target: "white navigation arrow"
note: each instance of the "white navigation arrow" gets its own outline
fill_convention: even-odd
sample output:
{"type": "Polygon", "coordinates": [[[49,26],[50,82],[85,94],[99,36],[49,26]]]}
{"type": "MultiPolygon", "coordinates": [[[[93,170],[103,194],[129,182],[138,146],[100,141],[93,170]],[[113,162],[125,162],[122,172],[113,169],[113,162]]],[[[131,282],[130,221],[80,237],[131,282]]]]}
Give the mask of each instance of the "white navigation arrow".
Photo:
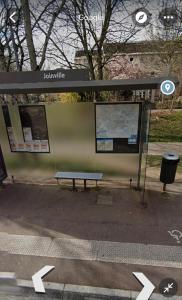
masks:
{"type": "Polygon", "coordinates": [[[56,267],[52,266],[48,266],[48,265],[44,267],[32,276],[33,285],[34,285],[35,292],[41,293],[45,293],[45,290],[42,279],[46,275],[56,267]]]}
{"type": "Polygon", "coordinates": [[[143,288],[139,295],[137,296],[136,300],[148,300],[153,292],[155,288],[155,287],[143,273],[137,272],[133,272],[133,274],[139,281],[144,287],[143,288]]]}
{"type": "Polygon", "coordinates": [[[13,17],[15,16],[17,12],[15,10],[10,16],[11,21],[14,23],[16,23],[16,21],[13,17]]]}

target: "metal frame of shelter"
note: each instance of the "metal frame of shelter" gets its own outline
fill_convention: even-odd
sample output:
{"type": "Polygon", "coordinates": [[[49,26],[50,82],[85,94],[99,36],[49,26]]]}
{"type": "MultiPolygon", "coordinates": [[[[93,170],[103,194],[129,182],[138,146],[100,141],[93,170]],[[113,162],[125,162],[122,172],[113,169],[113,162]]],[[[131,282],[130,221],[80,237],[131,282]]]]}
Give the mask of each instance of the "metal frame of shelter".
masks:
{"type": "MultiPolygon", "coordinates": [[[[162,82],[167,79],[173,81],[176,86],[179,82],[177,78],[173,77],[168,78],[164,77],[150,78],[135,79],[117,80],[95,80],[91,81],[87,78],[82,80],[77,79],[67,80],[62,80],[62,79],[54,81],[55,80],[44,81],[37,78],[35,83],[35,74],[37,77],[38,72],[23,72],[25,73],[17,72],[13,72],[9,73],[0,73],[0,94],[38,94],[49,93],[72,92],[97,92],[102,91],[137,90],[146,90],[159,89],[162,82]]],[[[137,187],[139,190],[140,186],[141,168],[143,148],[143,144],[148,138],[145,133],[142,133],[139,154],[139,159],[138,178],[137,187]]],[[[149,106],[143,105],[142,115],[147,110],[149,106]]],[[[148,144],[148,142],[145,143],[148,144]]]]}

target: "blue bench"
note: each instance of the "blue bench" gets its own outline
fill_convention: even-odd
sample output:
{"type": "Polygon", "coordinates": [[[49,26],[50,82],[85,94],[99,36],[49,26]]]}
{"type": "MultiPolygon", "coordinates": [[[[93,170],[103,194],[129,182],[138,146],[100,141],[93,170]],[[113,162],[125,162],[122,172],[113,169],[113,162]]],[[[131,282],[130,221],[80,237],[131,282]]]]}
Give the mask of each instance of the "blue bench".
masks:
{"type": "Polygon", "coordinates": [[[73,182],[73,190],[77,189],[76,188],[75,180],[83,180],[84,182],[84,189],[85,191],[87,187],[86,184],[87,180],[92,180],[96,181],[96,187],[97,185],[98,180],[102,180],[103,176],[103,173],[94,173],[76,172],[57,172],[54,177],[57,181],[59,185],[59,181],[63,179],[71,179],[73,182]]]}

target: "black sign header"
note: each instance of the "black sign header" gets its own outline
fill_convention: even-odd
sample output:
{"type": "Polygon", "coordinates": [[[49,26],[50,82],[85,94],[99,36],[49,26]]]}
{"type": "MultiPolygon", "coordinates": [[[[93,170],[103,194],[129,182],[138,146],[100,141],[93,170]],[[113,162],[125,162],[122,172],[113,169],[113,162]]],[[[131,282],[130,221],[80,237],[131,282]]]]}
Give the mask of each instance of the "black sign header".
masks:
{"type": "Polygon", "coordinates": [[[15,72],[0,72],[0,84],[4,84],[9,83],[9,84],[14,83],[28,83],[43,82],[47,82],[68,81],[88,81],[89,79],[89,71],[86,69],[54,69],[56,70],[42,71],[35,71],[15,72]]]}

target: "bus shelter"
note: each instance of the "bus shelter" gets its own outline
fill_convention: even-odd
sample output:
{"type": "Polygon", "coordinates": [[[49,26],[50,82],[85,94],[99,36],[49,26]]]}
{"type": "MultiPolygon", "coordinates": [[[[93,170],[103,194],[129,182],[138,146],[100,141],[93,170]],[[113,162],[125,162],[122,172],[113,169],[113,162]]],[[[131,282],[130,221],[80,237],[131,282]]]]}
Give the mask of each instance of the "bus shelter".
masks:
{"type": "MultiPolygon", "coordinates": [[[[148,141],[150,117],[150,101],[101,102],[69,104],[69,105],[57,103],[37,103],[9,104],[5,101],[1,106],[0,115],[0,142],[1,146],[0,157],[0,182],[8,176],[18,178],[18,170],[28,168],[31,163],[38,165],[44,173],[44,163],[53,162],[55,171],[72,169],[82,171],[101,171],[105,174],[123,173],[130,183],[134,180],[136,189],[145,191],[146,166],[148,147],[148,141]],[[67,156],[63,162],[62,158],[64,150],[67,156]],[[75,156],[74,164],[69,162],[75,156]],[[75,162],[78,157],[79,162],[78,167],[75,162]],[[16,170],[13,168],[17,164],[16,170]]],[[[151,78],[119,80],[100,80],[90,81],[86,70],[61,70],[35,72],[11,73],[0,73],[0,95],[54,94],[72,92],[91,92],[133,90],[152,90],[159,89],[161,84],[166,78],[162,77],[156,78],[151,78]]],[[[179,81],[175,78],[168,78],[177,85],[179,81]]],[[[143,192],[141,200],[145,198],[143,192]]]]}

